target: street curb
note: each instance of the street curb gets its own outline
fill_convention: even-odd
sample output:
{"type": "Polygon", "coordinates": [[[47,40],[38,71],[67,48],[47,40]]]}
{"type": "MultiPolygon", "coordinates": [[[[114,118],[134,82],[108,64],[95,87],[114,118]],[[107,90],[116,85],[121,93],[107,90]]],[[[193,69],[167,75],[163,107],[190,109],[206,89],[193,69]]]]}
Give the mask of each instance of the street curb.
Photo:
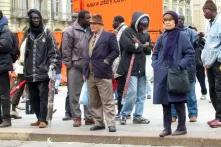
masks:
{"type": "Polygon", "coordinates": [[[1,132],[0,135],[0,140],[11,140],[32,141],[40,141],[61,142],[76,142],[104,144],[121,144],[142,145],[148,145],[161,146],[159,145],[168,146],[181,146],[202,147],[221,147],[221,138],[198,138],[181,136],[179,137],[168,137],[162,138],[155,136],[141,136],[123,135],[119,135],[121,134],[114,135],[114,133],[110,135],[105,134],[93,135],[85,133],[67,134],[62,134],[44,133],[46,134],[36,133],[31,132],[29,133],[7,132],[1,132]]]}

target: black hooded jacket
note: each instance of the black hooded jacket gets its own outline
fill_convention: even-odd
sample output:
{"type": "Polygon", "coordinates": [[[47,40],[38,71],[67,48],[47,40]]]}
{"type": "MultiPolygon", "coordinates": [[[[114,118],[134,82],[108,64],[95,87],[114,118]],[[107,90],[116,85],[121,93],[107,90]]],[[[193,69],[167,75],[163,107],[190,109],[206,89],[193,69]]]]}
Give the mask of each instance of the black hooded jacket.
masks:
{"type": "MultiPolygon", "coordinates": [[[[29,30],[27,32],[27,38],[25,54],[24,67],[24,73],[25,77],[28,82],[37,82],[42,81],[49,80],[48,73],[50,64],[51,65],[56,66],[58,61],[58,50],[56,44],[55,46],[55,41],[52,32],[42,26],[39,26],[39,28],[32,28],[32,24],[31,26],[29,30]]],[[[31,20],[31,13],[35,13],[39,15],[42,21],[41,13],[33,9],[28,12],[28,14],[31,20]]],[[[43,23],[40,24],[43,25],[43,23]]]]}
{"type": "Polygon", "coordinates": [[[150,37],[148,33],[138,32],[138,25],[140,21],[142,18],[147,17],[147,18],[149,22],[149,18],[148,15],[142,13],[136,12],[133,14],[131,27],[126,28],[124,32],[123,32],[120,40],[121,58],[117,71],[118,74],[121,75],[127,75],[129,67],[132,54],[136,54],[135,55],[134,65],[133,66],[131,75],[134,76],[143,76],[145,75],[145,71],[146,55],[149,55],[151,52],[151,47],[145,48],[141,46],[139,46],[136,50],[135,44],[132,38],[133,38],[134,35],[142,44],[148,43],[147,42],[151,44],[151,42],[150,37]]]}
{"type": "MultiPolygon", "coordinates": [[[[13,70],[12,63],[16,61],[18,57],[18,43],[15,38],[15,37],[11,31],[9,29],[7,24],[7,20],[5,20],[6,21],[5,24],[1,24],[2,29],[0,31],[0,74],[6,72],[11,71],[13,70]]],[[[3,21],[4,21],[3,19],[7,19],[4,17],[0,20],[3,21]]]]}

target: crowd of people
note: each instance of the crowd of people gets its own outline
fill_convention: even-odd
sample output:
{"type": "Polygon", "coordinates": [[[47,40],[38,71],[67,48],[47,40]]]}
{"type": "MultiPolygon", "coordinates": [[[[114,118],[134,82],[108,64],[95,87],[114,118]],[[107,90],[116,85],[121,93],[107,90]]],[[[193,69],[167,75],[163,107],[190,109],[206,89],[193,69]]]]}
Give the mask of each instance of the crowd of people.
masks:
{"type": "Polygon", "coordinates": [[[104,30],[104,25],[102,15],[98,14],[91,15],[86,9],[79,12],[77,20],[63,32],[62,44],[59,50],[56,44],[51,31],[44,26],[41,14],[37,9],[31,9],[28,13],[29,23],[29,27],[24,36],[23,42],[19,50],[18,41],[14,35],[8,28],[8,23],[7,18],[0,12],[0,88],[1,122],[0,127],[7,127],[11,126],[11,115],[15,118],[20,118],[15,110],[17,106],[24,89],[23,87],[15,94],[10,103],[10,75],[13,71],[13,65],[16,72],[15,76],[19,82],[25,80],[31,107],[36,116],[37,120],[29,125],[44,128],[48,125],[47,115],[48,103],[49,81],[53,78],[51,73],[56,69],[58,80],[60,77],[61,61],[67,68],[67,75],[68,89],[65,106],[65,116],[62,120],[73,120],[73,127],[80,127],[84,118],[85,125],[92,125],[90,131],[102,130],[107,126],[110,132],[117,132],[116,121],[118,118],[121,125],[126,125],[128,119],[133,111],[133,124],[149,124],[150,120],[143,117],[144,105],[147,93],[146,61],[146,56],[152,56],[153,80],[153,104],[162,104],[163,114],[163,130],[158,136],[163,137],[170,135],[183,135],[187,133],[186,120],[186,104],[188,109],[189,122],[196,122],[198,116],[197,101],[195,89],[196,76],[200,84],[202,96],[201,99],[206,99],[207,91],[205,80],[205,71],[207,71],[210,98],[215,111],[215,118],[207,123],[212,128],[221,127],[221,46],[221,32],[220,28],[221,22],[221,17],[217,12],[217,7],[213,1],[207,0],[203,7],[204,16],[209,22],[205,35],[201,32],[198,33],[196,28],[192,27],[188,27],[184,25],[185,17],[173,11],[168,11],[163,14],[164,31],[159,37],[153,46],[148,30],[151,20],[148,14],[140,12],[134,12],[129,27],[125,24],[123,16],[114,16],[113,25],[114,32],[108,32],[104,30]],[[84,105],[84,117],[81,111],[79,99],[84,81],[87,83],[89,101],[88,105],[84,105]],[[171,123],[176,121],[178,118],[178,125],[176,130],[172,134],[171,123]],[[117,113],[115,107],[115,102],[113,96],[114,92],[116,93],[117,105],[117,113]],[[113,79],[118,83],[115,91],[113,91],[113,79]],[[11,103],[12,107],[10,116],[11,103]]]}

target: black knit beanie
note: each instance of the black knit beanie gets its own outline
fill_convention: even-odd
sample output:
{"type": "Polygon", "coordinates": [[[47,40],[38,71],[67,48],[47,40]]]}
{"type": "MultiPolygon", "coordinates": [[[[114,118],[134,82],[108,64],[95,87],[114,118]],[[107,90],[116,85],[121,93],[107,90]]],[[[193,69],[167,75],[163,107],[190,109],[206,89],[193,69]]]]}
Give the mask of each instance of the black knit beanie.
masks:
{"type": "Polygon", "coordinates": [[[204,9],[208,9],[213,11],[217,11],[217,7],[215,3],[214,4],[213,0],[207,0],[204,5],[203,8],[204,9]]]}
{"type": "Polygon", "coordinates": [[[178,14],[174,11],[169,11],[165,12],[163,16],[166,16],[164,15],[168,14],[172,16],[174,20],[176,25],[178,24],[178,14]]]}

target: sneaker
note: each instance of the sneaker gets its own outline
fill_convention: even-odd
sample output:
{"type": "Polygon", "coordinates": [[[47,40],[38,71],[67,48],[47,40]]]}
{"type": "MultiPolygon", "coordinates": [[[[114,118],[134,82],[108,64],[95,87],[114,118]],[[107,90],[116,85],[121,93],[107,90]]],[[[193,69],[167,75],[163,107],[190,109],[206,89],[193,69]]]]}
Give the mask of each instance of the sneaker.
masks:
{"type": "Polygon", "coordinates": [[[131,119],[131,115],[129,115],[125,118],[127,119],[131,119]]]}
{"type": "Polygon", "coordinates": [[[11,111],[10,114],[11,118],[17,119],[21,119],[23,117],[19,116],[19,115],[17,111],[11,111]]]}
{"type": "Polygon", "coordinates": [[[200,99],[202,100],[206,100],[206,95],[203,94],[200,99]]]}
{"type": "Polygon", "coordinates": [[[122,125],[126,125],[126,122],[127,118],[125,117],[121,117],[120,120],[120,124],[122,125]]]}
{"type": "Polygon", "coordinates": [[[117,114],[115,117],[116,120],[120,119],[120,114],[117,114]]]}
{"type": "Polygon", "coordinates": [[[147,95],[147,99],[151,99],[151,95],[147,95]]]}
{"type": "Polygon", "coordinates": [[[142,117],[138,117],[140,118],[134,118],[133,120],[133,124],[149,124],[150,122],[151,121],[142,117]]]}
{"type": "Polygon", "coordinates": [[[197,117],[195,116],[191,116],[189,119],[190,122],[197,122],[197,117]]]}
{"type": "Polygon", "coordinates": [[[45,122],[39,122],[39,128],[46,128],[47,127],[47,123],[45,122]]]}

